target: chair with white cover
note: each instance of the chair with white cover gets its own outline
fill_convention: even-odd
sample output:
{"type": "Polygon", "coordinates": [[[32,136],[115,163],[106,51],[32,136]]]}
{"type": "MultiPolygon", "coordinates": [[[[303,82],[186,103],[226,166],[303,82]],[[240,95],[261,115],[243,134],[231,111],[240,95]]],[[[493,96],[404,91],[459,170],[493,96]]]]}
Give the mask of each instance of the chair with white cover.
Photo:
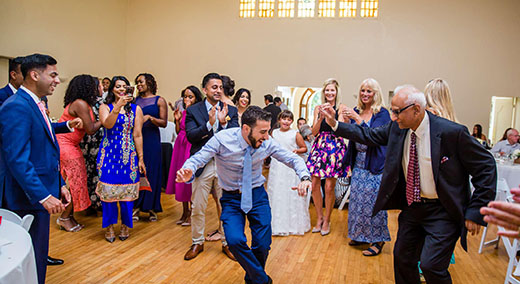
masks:
{"type": "Polygon", "coordinates": [[[13,212],[6,209],[0,208],[0,216],[6,220],[10,221],[21,226],[28,232],[34,219],[34,216],[30,214],[25,215],[22,219],[20,216],[13,212]]]}
{"type": "MultiPolygon", "coordinates": [[[[507,201],[510,189],[508,184],[505,179],[499,179],[497,182],[496,198],[494,199],[497,201],[507,201]]],[[[478,253],[481,254],[484,247],[492,245],[495,245],[495,249],[497,249],[499,244],[500,239],[498,236],[492,240],[486,242],[485,240],[489,226],[485,226],[487,227],[484,227],[479,248],[478,253]]]]}

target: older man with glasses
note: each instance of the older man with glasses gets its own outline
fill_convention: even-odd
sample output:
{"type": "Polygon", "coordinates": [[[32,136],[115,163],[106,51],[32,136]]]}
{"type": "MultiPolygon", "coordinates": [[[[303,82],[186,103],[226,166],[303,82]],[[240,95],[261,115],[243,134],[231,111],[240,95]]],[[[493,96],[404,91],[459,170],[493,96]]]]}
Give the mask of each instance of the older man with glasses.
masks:
{"type": "Polygon", "coordinates": [[[341,123],[335,120],[335,110],[331,107],[322,108],[322,112],[335,134],[369,146],[386,145],[387,149],[386,160],[379,192],[373,210],[373,216],[381,210],[400,209],[398,233],[394,249],[394,273],[396,283],[420,283],[417,262],[421,260],[421,267],[427,283],[452,283],[451,277],[448,271],[448,266],[457,241],[460,236],[463,248],[467,250],[466,237],[467,231],[476,234],[485,223],[479,209],[495,198],[496,185],[496,166],[492,155],[470,135],[466,127],[451,121],[436,116],[425,110],[426,104],[425,95],[411,85],[396,87],[391,104],[392,120],[389,124],[376,128],[364,128],[356,124],[341,123]],[[475,192],[470,197],[469,180],[471,174],[475,192]]]}

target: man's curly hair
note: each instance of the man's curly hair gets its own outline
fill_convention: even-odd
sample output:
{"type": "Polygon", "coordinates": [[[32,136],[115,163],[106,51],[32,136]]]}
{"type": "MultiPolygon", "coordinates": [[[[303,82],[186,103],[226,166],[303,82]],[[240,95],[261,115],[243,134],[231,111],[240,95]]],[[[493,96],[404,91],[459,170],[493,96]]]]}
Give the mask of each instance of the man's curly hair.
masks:
{"type": "Polygon", "coordinates": [[[64,107],[65,107],[73,102],[78,99],[81,99],[85,101],[91,106],[95,105],[97,98],[100,94],[98,89],[99,83],[98,79],[90,75],[83,74],[75,76],[70,82],[67,88],[64,99],[64,107]]]}

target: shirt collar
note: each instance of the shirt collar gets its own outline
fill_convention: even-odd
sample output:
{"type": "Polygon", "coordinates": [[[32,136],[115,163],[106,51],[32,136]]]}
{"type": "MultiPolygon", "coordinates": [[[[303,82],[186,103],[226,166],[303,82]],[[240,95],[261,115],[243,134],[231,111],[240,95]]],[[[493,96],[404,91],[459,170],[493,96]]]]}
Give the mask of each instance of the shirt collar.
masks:
{"type": "Polygon", "coordinates": [[[25,87],[23,86],[21,86],[20,89],[24,90],[26,93],[30,95],[30,96],[35,102],[37,104],[41,102],[41,99],[37,96],[31,91],[25,87]]]}
{"type": "Polygon", "coordinates": [[[410,129],[411,131],[415,132],[418,138],[424,137],[425,133],[429,130],[429,117],[427,112],[425,112],[423,119],[417,129],[414,131],[410,129]]]}
{"type": "Polygon", "coordinates": [[[238,138],[239,145],[242,150],[246,149],[249,145],[250,146],[246,141],[242,135],[242,131],[241,126],[239,129],[238,127],[237,133],[236,131],[238,138]]]}
{"type": "Polygon", "coordinates": [[[15,88],[14,87],[10,82],[8,85],[12,91],[13,93],[13,94],[17,92],[17,89],[15,88]]]}
{"type": "MultiPolygon", "coordinates": [[[[207,111],[209,112],[213,106],[212,104],[211,106],[211,102],[210,104],[206,98],[205,100],[204,100],[207,111]]],[[[218,106],[218,101],[217,104],[218,106]]]]}

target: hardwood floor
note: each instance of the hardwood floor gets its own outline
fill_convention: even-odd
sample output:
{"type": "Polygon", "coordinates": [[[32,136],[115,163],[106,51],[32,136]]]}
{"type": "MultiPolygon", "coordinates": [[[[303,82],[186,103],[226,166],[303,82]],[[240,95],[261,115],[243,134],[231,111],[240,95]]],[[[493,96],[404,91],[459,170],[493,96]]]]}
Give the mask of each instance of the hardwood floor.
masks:
{"type": "MultiPolygon", "coordinates": [[[[143,221],[135,223],[129,239],[123,242],[117,239],[113,244],[104,241],[104,231],[101,227],[101,217],[87,217],[82,213],[76,213],[77,220],[86,226],[81,232],[71,233],[58,230],[57,225],[51,225],[50,234],[50,256],[65,259],[65,264],[61,266],[49,266],[47,273],[47,283],[243,283],[244,272],[238,263],[231,261],[221,252],[221,242],[206,242],[204,252],[190,262],[182,259],[191,244],[190,227],[182,227],[175,224],[182,212],[182,204],[175,201],[173,196],[162,194],[163,213],[159,213],[159,221],[154,223],[143,221]]],[[[276,283],[393,283],[393,268],[392,251],[397,229],[397,211],[389,212],[389,227],[393,241],[386,244],[381,255],[374,257],[363,257],[360,249],[347,245],[347,210],[339,211],[335,209],[332,215],[331,231],[330,235],[323,237],[319,234],[308,233],[304,236],[274,237],[267,265],[266,270],[276,283]]],[[[455,252],[456,263],[449,267],[454,283],[503,283],[507,266],[507,255],[502,244],[497,251],[492,247],[487,247],[481,256],[477,252],[481,235],[468,238],[470,252],[466,253],[458,243],[455,252]]],[[[216,209],[213,201],[210,197],[207,215],[207,233],[217,227],[216,209]]],[[[313,225],[316,217],[312,206],[310,210],[313,225]]],[[[51,216],[51,224],[55,224],[56,216],[51,216]]],[[[116,234],[120,231],[117,225],[116,234]]],[[[245,229],[249,238],[249,230],[245,229]]]]}

